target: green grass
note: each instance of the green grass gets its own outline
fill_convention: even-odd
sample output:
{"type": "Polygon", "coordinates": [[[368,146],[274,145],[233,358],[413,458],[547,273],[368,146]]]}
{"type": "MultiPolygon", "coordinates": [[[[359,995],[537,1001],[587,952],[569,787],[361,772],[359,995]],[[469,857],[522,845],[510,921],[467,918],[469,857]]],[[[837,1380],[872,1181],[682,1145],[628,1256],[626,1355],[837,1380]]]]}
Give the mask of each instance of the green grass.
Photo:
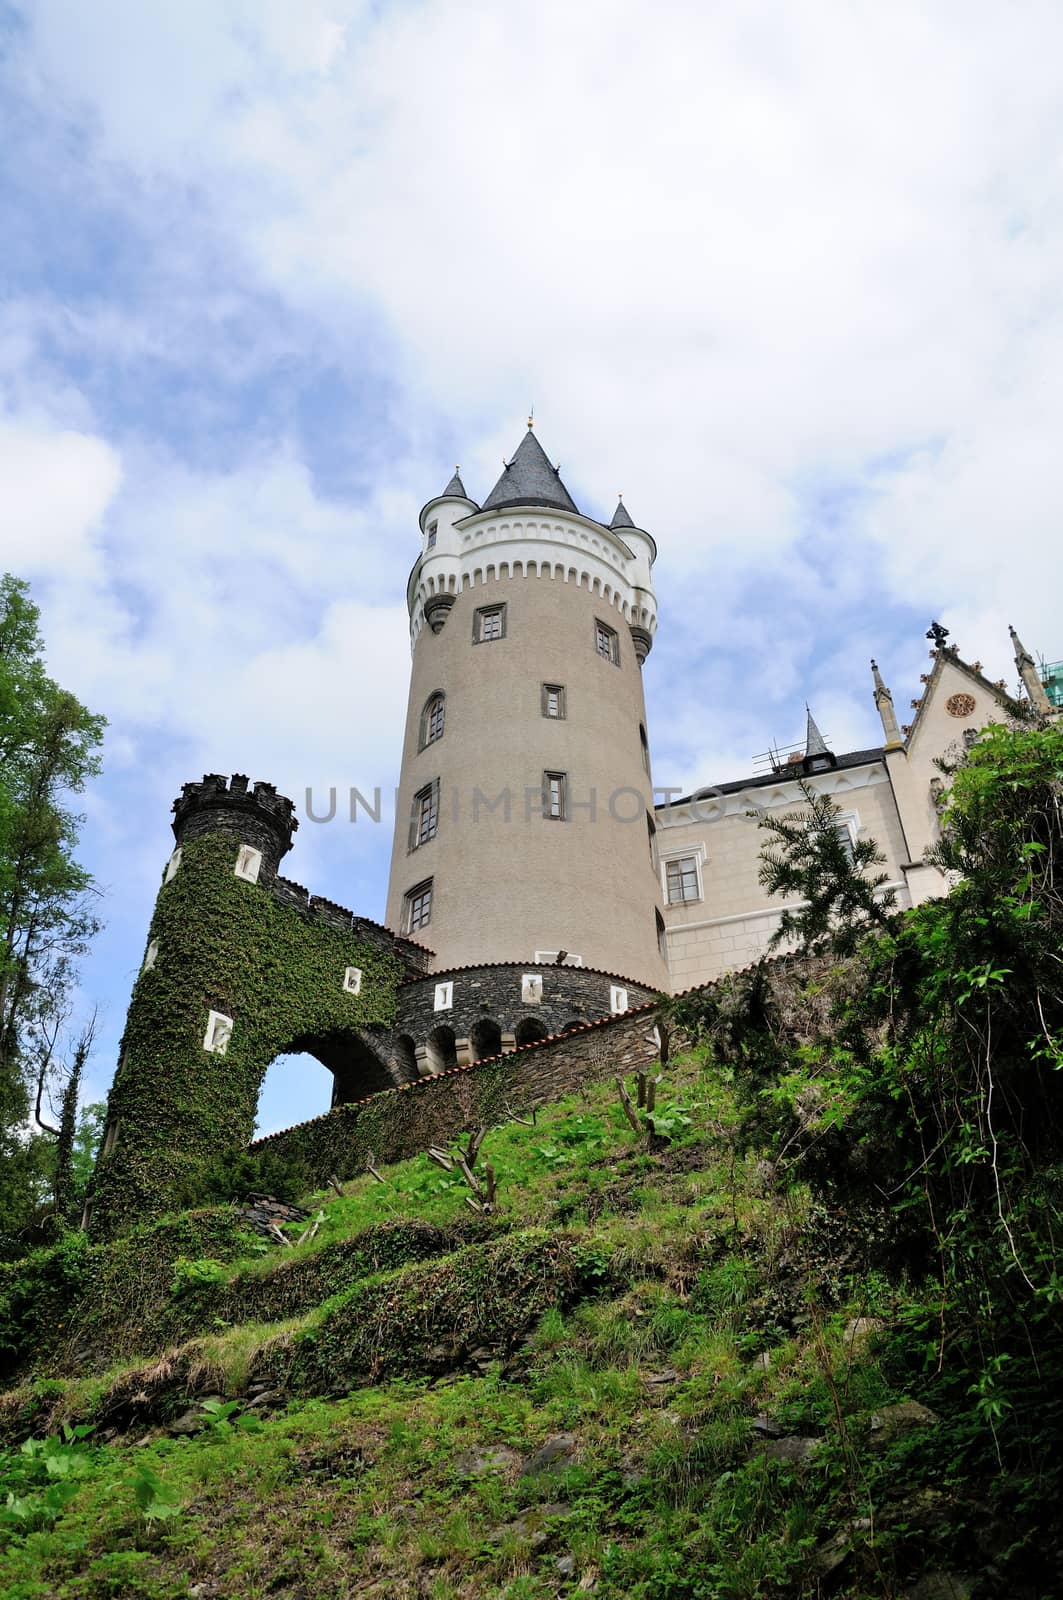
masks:
{"type": "MultiPolygon", "coordinates": [[[[536,1600],[592,1592],[606,1600],[766,1600],[821,1592],[813,1553],[874,1501],[875,1549],[850,1556],[832,1580],[836,1596],[895,1595],[935,1540],[907,1527],[894,1463],[903,1463],[903,1493],[914,1494],[934,1466],[907,1442],[877,1456],[868,1444],[871,1412],[907,1394],[874,1349],[854,1355],[844,1336],[851,1315],[895,1313],[898,1291],[819,1256],[803,1196],[764,1197],[731,1148],[727,1092],[691,1056],[668,1069],[668,1100],[682,1100],[690,1122],[671,1144],[651,1151],[628,1128],[608,1084],[541,1110],[534,1128],[515,1123],[489,1133],[480,1160],[494,1164],[502,1207],[472,1244],[456,1230],[469,1216],[464,1187],[422,1156],[346,1185],[342,1197],[311,1196],[326,1214],[317,1237],[296,1249],[227,1263],[224,1281],[194,1291],[204,1322],[194,1338],[168,1351],[100,1351],[107,1371],[70,1380],[54,1373],[6,1398],[7,1427],[27,1433],[74,1418],[96,1422],[73,1497],[52,1516],[0,1526],[0,1591],[7,1600],[289,1596],[536,1600]],[[366,1230],[415,1222],[456,1232],[442,1252],[353,1277],[366,1230]],[[280,1387],[289,1403],[260,1422],[238,1406],[191,1437],[170,1437],[164,1419],[209,1390],[242,1402],[254,1378],[280,1387]],[[211,1300],[252,1279],[265,1292],[286,1273],[279,1305],[316,1295],[293,1314],[213,1327],[211,1300]],[[804,1462],[774,1460],[760,1445],[755,1419],[767,1414],[783,1432],[817,1436],[822,1447],[804,1462]],[[572,1443],[541,1473],[524,1470],[537,1449],[560,1434],[572,1443]]],[[[0,1452],[0,1502],[19,1478],[17,1451],[0,1452]]]]}

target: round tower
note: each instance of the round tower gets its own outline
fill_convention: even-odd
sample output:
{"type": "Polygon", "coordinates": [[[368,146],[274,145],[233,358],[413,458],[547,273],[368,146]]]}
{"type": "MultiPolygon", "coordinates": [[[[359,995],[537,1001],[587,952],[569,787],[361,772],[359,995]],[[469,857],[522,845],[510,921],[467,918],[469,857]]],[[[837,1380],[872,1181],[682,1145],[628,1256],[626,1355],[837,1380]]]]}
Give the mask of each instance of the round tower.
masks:
{"type": "Polygon", "coordinates": [[[621,502],[609,526],[582,514],[530,428],[482,507],[470,499],[458,473],[420,515],[422,547],[407,585],[413,659],[388,903],[388,923],[433,948],[437,971],[484,961],[551,964],[562,958],[664,990],[668,984],[653,825],[653,798],[641,672],[656,630],[652,536],[637,527],[621,502]]]}
{"type": "Polygon", "coordinates": [[[181,796],[173,803],[173,831],[178,849],[187,841],[212,833],[226,833],[240,840],[243,860],[238,866],[238,876],[267,883],[276,877],[280,862],[290,849],[298,824],[292,800],[278,793],[272,784],[259,781],[249,788],[247,776],[234,774],[230,780],[219,774],[206,774],[202,781],[183,784],[181,796]]]}

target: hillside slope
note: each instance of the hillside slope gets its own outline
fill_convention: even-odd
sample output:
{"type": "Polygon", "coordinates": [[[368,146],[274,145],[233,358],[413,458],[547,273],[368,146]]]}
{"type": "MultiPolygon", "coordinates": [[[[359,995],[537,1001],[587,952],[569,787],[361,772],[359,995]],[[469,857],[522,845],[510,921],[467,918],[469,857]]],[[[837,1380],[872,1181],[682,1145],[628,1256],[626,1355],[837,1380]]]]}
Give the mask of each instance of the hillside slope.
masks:
{"type": "Polygon", "coordinates": [[[737,1151],[727,1075],[691,1053],[672,1065],[658,1091],[657,1136],[634,1134],[609,1083],[489,1133],[473,1171],[495,1170],[499,1207],[489,1218],[471,1216],[462,1179],[421,1157],[309,1200],[325,1214],[316,1236],[292,1251],[250,1239],[226,1212],[185,1216],[116,1246],[79,1271],[80,1303],[55,1287],[51,1326],[37,1325],[32,1364],[0,1403],[6,1438],[0,1592],[14,1600],[54,1597],[347,1597],[682,1597],[1051,1595],[1054,1552],[1037,1496],[995,1469],[986,1421],[926,1335],[940,1308],[883,1271],[860,1219],[813,1203],[804,1189],[774,1193],[762,1163],[737,1151]]]}

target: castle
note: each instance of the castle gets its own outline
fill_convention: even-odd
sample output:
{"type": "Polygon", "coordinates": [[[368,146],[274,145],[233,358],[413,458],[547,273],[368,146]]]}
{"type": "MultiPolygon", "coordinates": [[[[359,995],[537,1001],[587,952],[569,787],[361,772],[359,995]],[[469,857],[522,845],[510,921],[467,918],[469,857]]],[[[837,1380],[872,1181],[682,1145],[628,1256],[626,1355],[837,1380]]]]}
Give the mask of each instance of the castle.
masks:
{"type": "MultiPolygon", "coordinates": [[[[420,512],[420,550],[407,583],[412,663],[385,928],[310,892],[279,874],[297,825],[292,804],[267,784],[213,775],[186,786],[174,807],[175,848],[167,864],[121,1048],[91,1204],[109,1215],[191,1193],[207,1156],[250,1139],[261,1078],[276,1055],[306,1049],[334,1072],[334,1106],[519,1049],[703,983],[764,953],[783,908],[760,887],[757,812],[800,809],[803,784],[834,799],[846,838],[875,838],[899,907],[911,906],[947,887],[925,855],[937,835],[938,759],[1020,709],[1019,699],[960,657],[936,623],[930,630],[932,666],[906,728],[873,661],[872,690],[884,731],[881,747],[832,752],[809,713],[804,748],[769,755],[760,773],[656,802],[641,677],[656,636],[655,541],[620,502],[608,527],[580,511],[530,426],[482,505],[470,498],[458,473],[420,512]]],[[[1063,704],[1063,676],[1039,667],[1012,631],[1024,702],[1045,718],[1063,704]]]]}

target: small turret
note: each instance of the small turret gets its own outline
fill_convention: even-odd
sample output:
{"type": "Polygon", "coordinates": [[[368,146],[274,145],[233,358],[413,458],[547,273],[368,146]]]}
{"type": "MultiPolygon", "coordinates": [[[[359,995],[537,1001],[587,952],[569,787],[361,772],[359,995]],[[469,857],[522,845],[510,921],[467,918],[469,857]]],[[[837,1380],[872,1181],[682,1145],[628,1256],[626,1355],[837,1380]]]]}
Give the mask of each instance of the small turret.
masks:
{"type": "Polygon", "coordinates": [[[1009,626],[1016,666],[1026,690],[1031,705],[1038,714],[1044,716],[1052,715],[1054,709],[1047,695],[1034,659],[1024,647],[1013,626],[1009,626]]]}
{"type": "Polygon", "coordinates": [[[871,664],[874,686],[874,698],[882,723],[885,736],[885,747],[889,749],[901,746],[903,742],[900,729],[896,718],[891,692],[882,679],[877,663],[873,658],[871,664]]]}
{"type": "Polygon", "coordinates": [[[833,768],[837,765],[836,755],[830,750],[809,709],[806,704],[806,746],[802,766],[804,773],[808,774],[833,768]]]}
{"type": "Polygon", "coordinates": [[[212,833],[226,833],[262,856],[254,881],[267,882],[276,876],[280,862],[291,848],[293,835],[298,826],[293,801],[278,793],[272,783],[256,782],[250,790],[246,775],[234,774],[230,780],[219,774],[206,774],[201,782],[185,783],[180,797],[173,804],[173,831],[178,847],[190,840],[212,833]]]}

